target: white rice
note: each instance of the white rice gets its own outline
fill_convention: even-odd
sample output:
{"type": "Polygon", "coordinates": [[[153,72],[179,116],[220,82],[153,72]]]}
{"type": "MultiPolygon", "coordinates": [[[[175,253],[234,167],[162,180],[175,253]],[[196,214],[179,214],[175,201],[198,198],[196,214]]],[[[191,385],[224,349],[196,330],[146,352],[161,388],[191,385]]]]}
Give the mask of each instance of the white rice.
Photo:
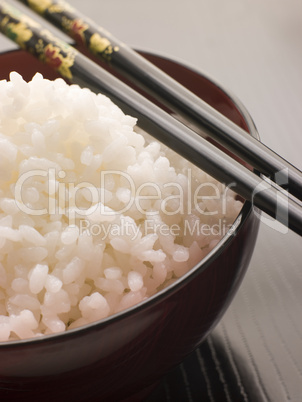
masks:
{"type": "Polygon", "coordinates": [[[103,318],[139,303],[182,276],[213,248],[235,219],[242,205],[231,191],[226,192],[224,186],[139,130],[135,119],[126,115],[107,98],[74,85],[69,86],[62,80],[48,81],[38,74],[27,84],[18,73],[10,74],[10,81],[0,81],[0,341],[29,338],[65,331],[103,318]]]}

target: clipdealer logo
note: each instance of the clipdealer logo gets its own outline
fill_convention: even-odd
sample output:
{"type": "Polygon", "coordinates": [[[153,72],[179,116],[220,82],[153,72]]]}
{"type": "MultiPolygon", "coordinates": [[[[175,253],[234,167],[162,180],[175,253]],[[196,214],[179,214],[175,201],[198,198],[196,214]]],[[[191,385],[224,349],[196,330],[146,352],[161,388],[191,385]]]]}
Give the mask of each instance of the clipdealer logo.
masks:
{"type": "Polygon", "coordinates": [[[284,169],[275,173],[274,181],[272,181],[268,178],[265,178],[255,189],[253,193],[252,200],[256,198],[259,193],[277,185],[279,191],[276,191],[276,202],[275,219],[269,217],[259,212],[255,208],[254,212],[262,223],[267,226],[280,233],[285,234],[289,232],[288,225],[288,197],[282,197],[283,194],[287,196],[287,192],[281,187],[287,185],[289,181],[288,178],[288,169],[284,169]]]}
{"type": "Polygon", "coordinates": [[[231,230],[231,226],[226,223],[225,219],[216,219],[213,225],[185,219],[182,224],[173,223],[169,225],[163,222],[159,224],[154,218],[160,213],[167,216],[182,215],[191,216],[192,212],[209,217],[214,216],[219,213],[223,216],[227,214],[227,192],[231,186],[226,187],[210,182],[199,183],[192,191],[192,171],[188,171],[188,179],[186,188],[175,182],[168,182],[161,185],[153,182],[145,182],[137,186],[131,176],[127,173],[115,170],[100,171],[100,179],[98,187],[86,181],[75,184],[66,180],[68,174],[63,170],[57,171],[54,167],[47,170],[39,169],[29,171],[21,175],[16,183],[14,191],[16,204],[20,210],[29,215],[37,216],[63,214],[68,220],[69,226],[77,225],[80,231],[104,238],[110,236],[125,234],[132,236],[137,236],[139,231],[146,233],[156,232],[163,236],[170,234],[174,236],[183,235],[215,235],[220,236],[231,230]],[[106,188],[110,188],[114,180],[118,180],[124,191],[123,200],[118,208],[112,209],[106,205],[106,188]],[[35,205],[25,201],[24,193],[29,186],[34,185],[37,181],[41,183],[44,196],[47,196],[47,202],[35,205]],[[138,225],[133,221],[128,220],[122,215],[134,209],[145,216],[143,224],[138,225]],[[216,208],[207,209],[202,206],[204,201],[212,202],[216,208]],[[85,207],[76,200],[85,193],[85,207]],[[145,208],[157,202],[158,208],[145,208]],[[219,203],[220,211],[216,209],[219,203]],[[170,208],[171,203],[175,206],[170,208]],[[118,217],[118,223],[115,222],[118,217]]]}
{"type": "Polygon", "coordinates": [[[68,180],[68,172],[54,168],[31,170],[20,175],[15,185],[14,190],[15,201],[20,211],[33,216],[54,215],[64,215],[68,221],[69,226],[77,226],[80,231],[104,238],[108,236],[120,235],[121,231],[134,237],[141,229],[145,234],[154,231],[163,235],[171,234],[175,236],[180,235],[221,236],[227,233],[234,234],[236,230],[235,226],[228,224],[224,218],[218,218],[210,224],[186,219],[180,224],[173,223],[169,225],[162,222],[159,226],[154,219],[159,213],[168,216],[179,215],[192,216],[192,211],[196,214],[209,218],[216,215],[223,217],[227,215],[228,201],[227,196],[229,191],[236,183],[226,186],[209,181],[192,186],[192,171],[188,170],[187,185],[183,186],[176,182],[168,182],[160,185],[153,182],[145,182],[137,186],[130,174],[116,170],[101,171],[99,182],[97,186],[87,181],[76,183],[68,180]],[[124,191],[123,199],[118,208],[111,208],[106,205],[107,189],[112,187],[117,179],[124,191]],[[24,196],[26,190],[39,182],[45,202],[30,203],[24,196]],[[122,215],[133,209],[144,215],[146,221],[138,227],[134,220],[131,224],[122,215]],[[77,201],[84,193],[85,203],[77,201]],[[155,203],[157,203],[157,208],[147,208],[155,203]],[[211,208],[205,207],[204,204],[214,206],[211,208]]]}
{"type": "MultiPolygon", "coordinates": [[[[14,192],[16,202],[19,209],[24,212],[33,215],[39,216],[47,214],[65,213],[86,215],[85,211],[92,212],[100,206],[102,214],[107,215],[123,214],[134,206],[140,213],[146,213],[143,205],[144,201],[152,201],[161,200],[160,209],[165,215],[173,215],[181,213],[191,214],[193,208],[199,213],[203,215],[214,215],[219,213],[215,210],[211,211],[202,209],[200,202],[206,200],[220,200],[222,212],[225,215],[227,211],[227,192],[234,185],[230,185],[222,189],[213,182],[204,182],[199,184],[193,192],[192,189],[192,174],[190,168],[188,171],[188,184],[186,190],[177,182],[168,182],[161,185],[153,182],[144,182],[137,187],[130,174],[116,170],[100,171],[100,182],[98,187],[93,184],[86,181],[75,184],[75,183],[62,180],[68,175],[62,170],[57,173],[55,168],[49,168],[48,170],[40,169],[32,170],[22,174],[18,179],[15,185],[14,192]],[[105,208],[104,204],[106,196],[106,183],[116,176],[122,184],[128,191],[129,196],[123,207],[114,211],[109,208],[105,208]],[[41,181],[48,196],[48,200],[47,207],[41,208],[35,208],[24,200],[23,191],[30,185],[30,181],[37,181],[41,181]],[[86,194],[89,193],[90,207],[86,208],[77,207],[76,199],[78,194],[81,190],[85,190],[86,194]],[[178,208],[173,211],[168,208],[169,201],[178,201],[178,208]],[[164,195],[165,189],[170,189],[170,195],[164,195]]],[[[149,214],[156,214],[156,211],[150,211],[149,214]]]]}

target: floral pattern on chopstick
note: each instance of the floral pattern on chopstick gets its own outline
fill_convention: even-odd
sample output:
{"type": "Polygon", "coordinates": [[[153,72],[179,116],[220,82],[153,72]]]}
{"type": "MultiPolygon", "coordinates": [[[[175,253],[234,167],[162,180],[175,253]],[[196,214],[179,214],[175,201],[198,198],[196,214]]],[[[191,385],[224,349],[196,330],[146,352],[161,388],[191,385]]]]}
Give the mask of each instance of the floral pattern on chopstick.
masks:
{"type": "Polygon", "coordinates": [[[55,38],[50,31],[44,29],[36,22],[27,17],[25,17],[14,8],[4,2],[0,4],[0,31],[13,40],[22,48],[26,50],[57,71],[65,78],[69,80],[73,79],[72,69],[75,58],[78,53],[75,49],[55,38]]]}
{"type": "Polygon", "coordinates": [[[100,55],[100,54],[105,58],[110,60],[111,57],[114,52],[118,51],[118,48],[112,46],[108,39],[102,37],[97,33],[95,33],[91,35],[89,45],[90,50],[96,55],[100,55]]]}
{"type": "Polygon", "coordinates": [[[92,22],[83,20],[77,13],[71,5],[63,1],[45,0],[21,0],[35,11],[43,16],[48,20],[64,30],[69,35],[80,45],[89,48],[93,54],[107,61],[111,60],[115,53],[119,51],[119,47],[114,44],[110,37],[110,34],[100,27],[94,26],[92,22]]]}
{"type": "MultiPolygon", "coordinates": [[[[21,22],[16,24],[10,23],[9,22],[6,26],[6,32],[7,36],[18,44],[21,48],[25,49],[26,47],[26,43],[30,40],[32,36],[32,31],[23,23],[21,22]]],[[[4,20],[3,25],[1,22],[1,26],[5,27],[5,22],[4,20]]]]}
{"type": "Polygon", "coordinates": [[[65,32],[69,33],[75,40],[75,41],[81,45],[87,46],[85,32],[89,27],[88,25],[84,23],[81,19],[76,19],[72,20],[66,17],[67,16],[62,16],[61,24],[65,32]]]}
{"type": "Polygon", "coordinates": [[[46,0],[22,0],[22,1],[35,11],[40,14],[44,14],[47,11],[54,13],[62,13],[66,10],[70,11],[71,13],[74,9],[67,3],[62,1],[56,2],[58,1],[46,0]]]}
{"type": "Polygon", "coordinates": [[[30,7],[35,11],[40,14],[44,13],[44,11],[50,7],[52,3],[51,0],[28,0],[27,2],[30,7]]]}

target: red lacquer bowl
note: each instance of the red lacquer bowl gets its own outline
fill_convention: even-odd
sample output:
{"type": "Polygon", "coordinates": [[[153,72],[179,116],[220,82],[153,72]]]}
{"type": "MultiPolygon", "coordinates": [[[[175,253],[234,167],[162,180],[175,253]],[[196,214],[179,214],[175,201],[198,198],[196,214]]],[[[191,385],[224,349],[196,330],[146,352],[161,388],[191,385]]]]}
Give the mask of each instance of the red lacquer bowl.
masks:
{"type": "MultiPolygon", "coordinates": [[[[235,236],[225,236],[212,252],[186,275],[168,288],[135,307],[96,323],[58,335],[48,336],[38,339],[0,343],[0,401],[98,401],[141,400],[161,376],[180,362],[203,341],[219,320],[230,303],[246,271],[254,248],[259,222],[251,204],[246,201],[237,220],[238,227],[235,236]]],[[[211,105],[253,135],[258,136],[252,121],[246,110],[236,99],[203,75],[178,63],[152,54],[145,54],[146,57],[186,86],[211,105]]],[[[56,74],[22,51],[13,51],[0,55],[0,79],[7,78],[10,71],[15,70],[22,74],[25,79],[30,79],[38,70],[47,78],[55,78],[56,74]]]]}

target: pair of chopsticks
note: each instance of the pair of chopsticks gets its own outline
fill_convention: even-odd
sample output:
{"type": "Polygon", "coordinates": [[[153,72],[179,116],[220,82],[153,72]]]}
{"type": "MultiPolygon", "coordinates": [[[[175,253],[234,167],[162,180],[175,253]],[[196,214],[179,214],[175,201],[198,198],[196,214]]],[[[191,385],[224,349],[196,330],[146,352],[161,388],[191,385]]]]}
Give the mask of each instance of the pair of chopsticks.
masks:
{"type": "Polygon", "coordinates": [[[288,179],[288,193],[276,184],[261,178],[247,169],[193,131],[117,79],[72,47],[58,39],[51,33],[3,1],[0,1],[0,30],[38,58],[54,67],[62,76],[71,82],[87,87],[96,92],[101,92],[108,96],[127,113],[137,117],[139,126],[164,143],[181,155],[226,185],[232,185],[232,189],[259,208],[297,233],[302,235],[302,173],[286,161],[223,116],[142,57],[82,15],[78,13],[66,2],[48,1],[46,6],[36,1],[21,1],[31,7],[52,23],[89,48],[93,53],[109,63],[114,68],[135,82],[187,120],[202,128],[205,133],[247,162],[272,181],[281,172],[286,172],[288,179]]]}

